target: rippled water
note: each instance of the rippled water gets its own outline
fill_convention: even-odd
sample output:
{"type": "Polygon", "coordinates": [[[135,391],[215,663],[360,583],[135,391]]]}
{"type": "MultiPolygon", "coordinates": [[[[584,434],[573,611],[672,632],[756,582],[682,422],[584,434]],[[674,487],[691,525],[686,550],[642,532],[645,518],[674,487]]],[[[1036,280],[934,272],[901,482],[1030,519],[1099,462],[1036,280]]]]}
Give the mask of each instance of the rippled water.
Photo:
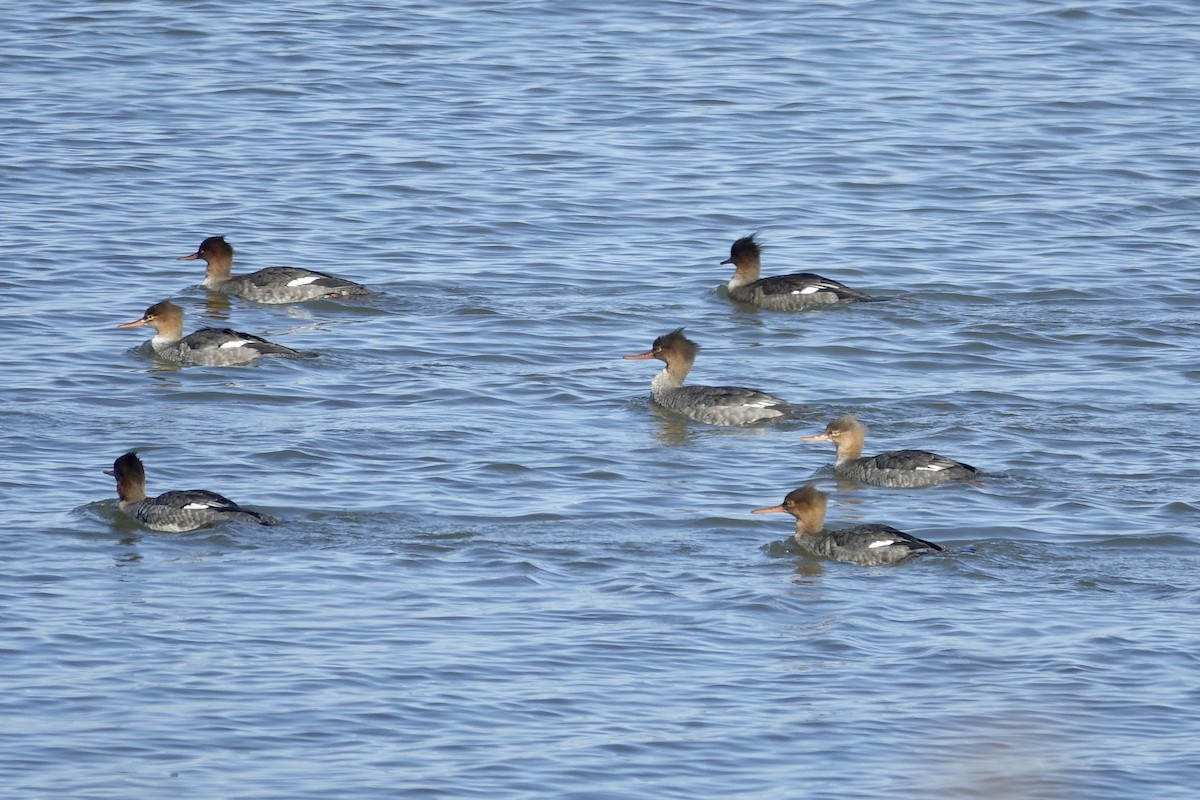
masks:
{"type": "Polygon", "coordinates": [[[4,103],[2,163],[5,496],[0,785],[8,797],[1116,798],[1188,796],[1200,768],[1196,400],[1200,25],[1190,3],[843,2],[322,4],[108,3],[68,7],[36,0],[9,10],[0,55],[4,103]],[[647,403],[654,365],[620,360],[680,324],[703,346],[692,381],[758,386],[804,406],[804,418],[765,428],[719,429],[672,418],[647,403]],[[748,515],[815,475],[832,495],[830,522],[882,521],[950,546],[948,554],[885,570],[806,561],[789,542],[790,519],[748,515]],[[982,485],[915,491],[837,488],[827,475],[832,452],[798,439],[851,410],[871,426],[867,451],[926,446],[999,474],[982,485]],[[278,529],[223,528],[172,536],[138,529],[118,514],[108,466],[136,446],[146,462],[151,492],[204,485],[286,520],[278,529]],[[188,326],[227,324],[321,356],[242,368],[165,369],[145,354],[144,334],[114,329],[167,295],[188,310],[188,326]],[[208,298],[196,262],[174,261],[217,233],[237,247],[236,272],[289,262],[326,269],[378,288],[375,299],[282,307],[208,298]],[[730,241],[759,230],[766,274],[811,269],[892,301],[796,315],[732,305],[721,289],[730,241]]]}

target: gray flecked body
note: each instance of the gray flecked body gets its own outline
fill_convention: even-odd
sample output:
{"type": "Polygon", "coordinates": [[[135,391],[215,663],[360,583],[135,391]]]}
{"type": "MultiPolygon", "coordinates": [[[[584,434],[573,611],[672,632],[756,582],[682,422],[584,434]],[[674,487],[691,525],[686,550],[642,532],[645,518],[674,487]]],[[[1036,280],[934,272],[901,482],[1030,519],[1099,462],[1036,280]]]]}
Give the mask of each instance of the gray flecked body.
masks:
{"type": "Polygon", "coordinates": [[[902,450],[884,452],[874,456],[850,459],[835,465],[834,472],[840,477],[871,485],[895,488],[920,488],[958,481],[968,481],[984,476],[982,471],[970,465],[931,452],[920,450],[902,450]]]}
{"type": "Polygon", "coordinates": [[[242,508],[232,501],[218,494],[204,490],[168,491],[154,498],[147,498],[137,502],[120,504],[123,510],[151,529],[163,532],[184,532],[223,522],[240,522],[274,526],[279,520],[267,515],[242,508]]]}
{"type": "Polygon", "coordinates": [[[299,352],[254,335],[227,329],[204,328],[175,341],[170,341],[156,335],[151,341],[152,348],[164,359],[184,364],[215,366],[228,366],[248,363],[262,356],[277,357],[300,357],[299,352]]]}
{"type": "Polygon", "coordinates": [[[223,279],[207,279],[202,283],[206,288],[255,302],[267,304],[282,304],[300,302],[327,297],[338,297],[369,294],[370,290],[360,284],[323,273],[298,267],[270,267],[250,274],[223,279]]]}
{"type": "Polygon", "coordinates": [[[890,526],[879,524],[865,524],[850,528],[814,533],[803,533],[798,529],[794,537],[800,547],[813,555],[842,562],[873,566],[898,563],[929,552],[942,552],[944,548],[936,544],[919,539],[890,526]]]}
{"type": "Polygon", "coordinates": [[[652,387],[651,396],[659,405],[704,423],[718,425],[743,425],[777,418],[786,415],[792,406],[782,399],[754,389],[738,387],[681,386],[675,387],[654,385],[660,382],[656,379],[652,387]]]}
{"type": "Polygon", "coordinates": [[[737,301],[749,303],[768,310],[787,311],[803,309],[849,301],[873,300],[870,296],[837,282],[812,273],[798,273],[759,279],[739,286],[732,279],[728,286],[730,296],[737,301]]]}

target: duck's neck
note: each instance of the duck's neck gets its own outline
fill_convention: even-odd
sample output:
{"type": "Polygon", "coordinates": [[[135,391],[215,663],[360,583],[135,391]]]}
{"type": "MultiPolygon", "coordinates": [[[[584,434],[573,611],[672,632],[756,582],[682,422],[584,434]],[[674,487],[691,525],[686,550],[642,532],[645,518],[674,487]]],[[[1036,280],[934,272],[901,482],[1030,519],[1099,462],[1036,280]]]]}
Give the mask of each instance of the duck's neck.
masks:
{"type": "Polygon", "coordinates": [[[182,320],[177,321],[161,320],[155,329],[155,334],[151,341],[151,347],[157,351],[173,345],[181,340],[183,336],[183,325],[182,320]]]}
{"type": "Polygon", "coordinates": [[[796,536],[815,535],[821,533],[824,527],[824,521],[826,510],[825,503],[821,503],[803,509],[796,518],[796,536]]]}
{"type": "Polygon", "coordinates": [[[673,373],[672,369],[668,366],[655,375],[652,380],[651,389],[652,395],[657,395],[664,392],[669,392],[679,389],[683,384],[683,375],[677,375],[673,373]]]}
{"type": "Polygon", "coordinates": [[[863,448],[863,439],[860,437],[851,436],[844,438],[836,443],[836,459],[835,464],[840,465],[853,460],[857,459],[861,456],[863,448]]]}
{"type": "Polygon", "coordinates": [[[226,258],[218,256],[214,256],[207,261],[206,274],[204,285],[208,286],[221,283],[230,279],[232,267],[232,258],[226,258]]]}
{"type": "Polygon", "coordinates": [[[656,375],[652,382],[652,391],[668,391],[678,389],[683,385],[685,379],[694,364],[692,359],[675,354],[667,363],[664,369],[656,375]]]}
{"type": "Polygon", "coordinates": [[[144,484],[133,481],[122,481],[118,485],[119,506],[123,509],[131,505],[145,500],[147,496],[145,490],[144,484]]]}
{"type": "Polygon", "coordinates": [[[736,264],[734,274],[728,284],[727,288],[731,291],[758,280],[760,276],[760,264],[758,260],[753,260],[736,264]]]}

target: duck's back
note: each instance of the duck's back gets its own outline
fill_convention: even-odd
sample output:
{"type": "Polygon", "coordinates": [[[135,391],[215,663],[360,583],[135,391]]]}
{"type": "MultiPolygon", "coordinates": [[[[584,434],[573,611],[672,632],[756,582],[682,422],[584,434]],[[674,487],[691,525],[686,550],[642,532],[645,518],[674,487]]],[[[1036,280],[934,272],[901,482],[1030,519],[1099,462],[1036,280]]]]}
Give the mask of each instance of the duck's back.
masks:
{"type": "Polygon", "coordinates": [[[942,546],[919,539],[890,526],[879,524],[865,524],[854,527],[836,530],[827,530],[815,535],[797,535],[796,540],[801,547],[816,555],[838,561],[870,566],[897,563],[925,553],[944,551],[942,546]]]}
{"type": "Polygon", "coordinates": [[[271,304],[298,302],[326,297],[370,294],[370,290],[360,284],[328,274],[298,267],[269,267],[250,274],[234,277],[220,284],[221,291],[252,301],[271,304]]]}
{"type": "Polygon", "coordinates": [[[224,366],[248,363],[261,356],[298,357],[300,353],[284,346],[276,344],[256,335],[235,331],[231,329],[204,328],[183,337],[180,341],[160,350],[163,356],[183,363],[212,366],[224,366]]]}
{"type": "Polygon", "coordinates": [[[919,488],[957,481],[968,481],[981,477],[985,474],[975,467],[929,451],[908,449],[881,453],[877,455],[850,460],[835,467],[835,474],[866,484],[898,488],[919,488]]]}
{"type": "Polygon", "coordinates": [[[162,532],[186,532],[211,524],[227,521],[236,521],[267,525],[276,525],[278,521],[273,517],[243,508],[219,494],[206,490],[179,490],[166,492],[154,498],[149,498],[128,506],[125,510],[148,527],[162,532]]]}
{"type": "Polygon", "coordinates": [[[767,310],[794,310],[842,302],[874,300],[870,296],[834,280],[812,273],[805,272],[763,278],[728,290],[734,300],[751,303],[767,310]]]}
{"type": "Polygon", "coordinates": [[[787,401],[758,390],[742,387],[720,386],[685,386],[673,389],[653,391],[654,398],[660,405],[704,423],[720,425],[741,425],[777,418],[789,413],[792,407],[787,401]]]}

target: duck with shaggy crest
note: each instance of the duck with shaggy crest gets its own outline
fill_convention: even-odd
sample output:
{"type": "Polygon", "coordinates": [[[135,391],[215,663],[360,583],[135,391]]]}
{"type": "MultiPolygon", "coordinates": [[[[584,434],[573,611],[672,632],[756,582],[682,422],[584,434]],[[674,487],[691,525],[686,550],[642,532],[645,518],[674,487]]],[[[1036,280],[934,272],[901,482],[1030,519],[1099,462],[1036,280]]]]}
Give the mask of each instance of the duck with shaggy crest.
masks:
{"type": "Polygon", "coordinates": [[[913,449],[890,451],[867,457],[861,457],[867,427],[852,416],[846,415],[830,422],[821,434],[803,437],[803,441],[833,442],[837,451],[833,472],[839,477],[865,484],[895,488],[921,488],[953,482],[971,481],[985,476],[984,472],[970,465],[929,451],[913,449]]]}
{"type": "Polygon", "coordinates": [[[296,358],[304,354],[284,346],[273,343],[261,337],[224,328],[202,328],[184,337],[183,332],[184,311],[168,298],[149,307],[140,319],[118,325],[116,328],[151,327],[156,331],[150,345],[160,357],[173,362],[190,365],[225,366],[244,364],[263,356],[296,358]]]}
{"type": "Polygon", "coordinates": [[[658,359],[667,365],[652,381],[651,394],[654,401],[666,408],[703,423],[718,425],[742,425],[781,418],[793,413],[794,407],[785,400],[756,389],[726,386],[685,386],[684,381],[695,361],[698,345],[684,335],[682,327],[656,338],[650,351],[640,354],[623,356],[628,360],[658,359]]]}
{"type": "Polygon", "coordinates": [[[170,533],[184,532],[224,522],[239,522],[263,525],[276,525],[280,520],[265,514],[244,508],[220,494],[205,490],[185,490],[169,491],[155,497],[148,497],[145,490],[146,479],[143,463],[133,450],[116,459],[112,470],[105,473],[115,477],[120,509],[150,529],[170,533]]]}
{"type": "Polygon", "coordinates": [[[265,304],[279,304],[300,302],[323,298],[337,298],[371,294],[368,288],[352,281],[309,269],[294,267],[270,267],[242,276],[231,276],[234,251],[232,246],[221,236],[212,236],[203,240],[196,252],[179,258],[184,261],[203,259],[207,265],[203,286],[210,290],[265,304]]]}
{"type": "Polygon", "coordinates": [[[721,263],[734,265],[735,271],[727,286],[730,298],[773,311],[795,311],[842,302],[875,301],[873,297],[838,282],[813,273],[804,272],[760,278],[761,264],[761,246],[752,233],[735,241],[731,247],[730,257],[721,263]]]}
{"type": "Polygon", "coordinates": [[[928,553],[945,551],[944,547],[918,538],[887,525],[879,524],[866,524],[835,530],[826,530],[824,524],[828,496],[810,484],[796,489],[788,494],[781,505],[757,509],[750,513],[759,514],[783,512],[790,514],[797,520],[794,538],[799,547],[813,556],[854,564],[873,566],[898,563],[928,553]]]}

